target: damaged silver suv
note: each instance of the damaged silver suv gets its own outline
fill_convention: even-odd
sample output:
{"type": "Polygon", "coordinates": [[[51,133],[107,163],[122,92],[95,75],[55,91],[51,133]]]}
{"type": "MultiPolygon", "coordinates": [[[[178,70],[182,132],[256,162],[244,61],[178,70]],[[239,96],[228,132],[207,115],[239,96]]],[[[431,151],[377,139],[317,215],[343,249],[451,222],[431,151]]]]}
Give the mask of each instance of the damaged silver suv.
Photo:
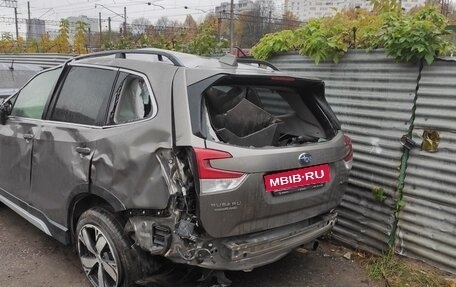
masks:
{"type": "Polygon", "coordinates": [[[341,132],[339,122],[325,99],[324,82],[239,63],[228,55],[219,60],[155,49],[103,52],[74,58],[61,66],[41,72],[0,106],[0,200],[47,234],[66,244],[74,244],[88,279],[93,286],[132,286],[157,270],[164,260],[201,267],[205,270],[249,270],[276,261],[298,246],[308,244],[331,229],[337,219],[333,210],[341,201],[353,157],[351,140],[341,132]]]}

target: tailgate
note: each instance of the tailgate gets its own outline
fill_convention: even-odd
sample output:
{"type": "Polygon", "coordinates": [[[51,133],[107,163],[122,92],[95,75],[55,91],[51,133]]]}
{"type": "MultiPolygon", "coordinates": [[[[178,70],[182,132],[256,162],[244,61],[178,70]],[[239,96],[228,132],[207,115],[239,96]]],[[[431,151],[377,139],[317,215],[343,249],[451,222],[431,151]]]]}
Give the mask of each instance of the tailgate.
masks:
{"type": "Polygon", "coordinates": [[[206,142],[208,149],[229,151],[231,158],[216,159],[210,160],[210,166],[216,169],[243,173],[242,180],[234,187],[230,186],[229,190],[205,193],[200,191],[199,206],[200,218],[206,231],[213,237],[224,237],[245,234],[273,228],[306,220],[327,212],[334,208],[340,203],[348,176],[348,171],[344,164],[343,159],[348,151],[344,147],[344,136],[340,131],[331,141],[284,148],[253,148],[237,147],[210,141],[206,142]]]}

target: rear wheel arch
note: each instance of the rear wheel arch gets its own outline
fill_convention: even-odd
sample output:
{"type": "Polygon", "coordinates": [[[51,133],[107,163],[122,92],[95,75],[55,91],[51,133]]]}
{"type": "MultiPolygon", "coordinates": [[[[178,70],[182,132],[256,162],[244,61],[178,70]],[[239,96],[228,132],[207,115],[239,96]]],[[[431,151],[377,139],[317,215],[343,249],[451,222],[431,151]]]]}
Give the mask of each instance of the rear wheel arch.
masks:
{"type": "Polygon", "coordinates": [[[68,224],[70,232],[70,239],[73,244],[74,242],[74,234],[79,217],[86,211],[92,208],[96,207],[100,207],[113,212],[114,208],[108,203],[108,201],[99,196],[88,193],[83,193],[85,194],[80,194],[74,197],[69,207],[68,220],[68,224]]]}
{"type": "Polygon", "coordinates": [[[161,264],[159,260],[150,256],[135,246],[134,241],[125,233],[124,229],[127,219],[117,210],[105,199],[96,195],[90,194],[80,194],[74,201],[73,208],[71,209],[70,222],[71,241],[75,252],[81,257],[81,251],[78,247],[79,240],[78,233],[83,226],[95,229],[98,228],[103,232],[104,237],[109,238],[110,246],[110,250],[115,253],[120,265],[119,274],[119,279],[122,287],[137,286],[133,283],[146,275],[155,273],[159,268],[161,264]]]}
{"type": "Polygon", "coordinates": [[[113,213],[125,210],[124,205],[113,195],[108,191],[100,187],[96,186],[92,186],[90,187],[90,192],[87,192],[89,189],[87,186],[84,188],[79,188],[74,192],[74,196],[72,198],[69,202],[67,209],[68,219],[68,226],[70,233],[70,242],[74,244],[74,234],[78,219],[85,211],[91,208],[96,207],[101,207],[113,213]]]}

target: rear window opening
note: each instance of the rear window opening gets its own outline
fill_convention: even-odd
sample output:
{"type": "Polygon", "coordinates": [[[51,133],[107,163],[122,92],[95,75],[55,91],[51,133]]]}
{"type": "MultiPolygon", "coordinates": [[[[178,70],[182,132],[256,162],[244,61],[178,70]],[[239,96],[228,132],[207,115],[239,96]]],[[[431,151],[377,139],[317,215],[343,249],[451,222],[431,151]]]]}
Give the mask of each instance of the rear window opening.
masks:
{"type": "Polygon", "coordinates": [[[335,135],[337,127],[329,122],[336,116],[328,116],[326,111],[331,111],[324,98],[324,84],[320,81],[289,81],[285,82],[269,78],[257,81],[250,79],[249,83],[245,79],[239,79],[230,77],[217,82],[205,89],[202,95],[202,128],[206,130],[205,134],[206,139],[239,146],[251,146],[256,147],[301,145],[299,144],[322,142],[329,140],[335,135]],[[328,106],[322,109],[322,105],[328,106]]]}

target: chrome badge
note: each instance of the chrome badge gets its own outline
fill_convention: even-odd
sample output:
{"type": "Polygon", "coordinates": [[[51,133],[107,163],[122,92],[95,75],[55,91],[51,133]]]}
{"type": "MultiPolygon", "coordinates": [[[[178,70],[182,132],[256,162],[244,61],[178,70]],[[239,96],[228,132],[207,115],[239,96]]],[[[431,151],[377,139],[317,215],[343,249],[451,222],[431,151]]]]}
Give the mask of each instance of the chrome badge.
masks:
{"type": "Polygon", "coordinates": [[[312,156],[310,154],[306,153],[303,153],[299,155],[298,160],[301,165],[305,165],[311,163],[312,159],[312,156]]]}

